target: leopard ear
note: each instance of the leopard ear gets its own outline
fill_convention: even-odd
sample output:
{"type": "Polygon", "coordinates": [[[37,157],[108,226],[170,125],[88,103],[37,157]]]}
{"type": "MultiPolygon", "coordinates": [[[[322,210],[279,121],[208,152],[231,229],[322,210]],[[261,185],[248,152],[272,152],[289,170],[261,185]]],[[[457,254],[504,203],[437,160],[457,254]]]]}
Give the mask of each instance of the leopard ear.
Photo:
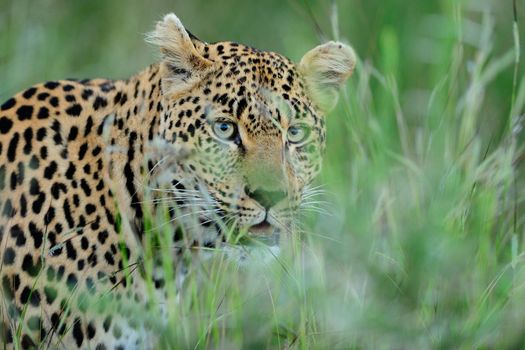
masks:
{"type": "Polygon", "coordinates": [[[336,106],[340,88],[353,71],[356,63],[356,57],[353,49],[349,46],[339,42],[330,41],[311,50],[304,55],[299,64],[299,69],[305,80],[312,98],[322,112],[328,112],[336,106]]]}
{"type": "Polygon", "coordinates": [[[164,19],[157,23],[155,31],[148,35],[147,41],[159,46],[163,59],[161,64],[162,84],[163,93],[168,95],[177,95],[192,88],[210,72],[213,66],[213,62],[207,59],[200,54],[190,36],[177,16],[171,13],[162,18],[164,19]]]}

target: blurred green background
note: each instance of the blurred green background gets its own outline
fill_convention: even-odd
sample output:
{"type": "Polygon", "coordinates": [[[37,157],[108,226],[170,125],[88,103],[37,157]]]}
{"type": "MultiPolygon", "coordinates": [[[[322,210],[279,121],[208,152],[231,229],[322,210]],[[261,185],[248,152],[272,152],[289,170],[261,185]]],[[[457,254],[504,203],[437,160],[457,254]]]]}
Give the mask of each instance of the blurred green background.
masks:
{"type": "MultiPolygon", "coordinates": [[[[261,277],[260,272],[239,278],[237,269],[225,270],[236,277],[210,274],[207,287],[200,287],[204,321],[173,316],[163,344],[167,348],[371,348],[375,349],[476,348],[525,348],[524,231],[522,161],[523,157],[522,124],[525,88],[520,47],[524,47],[525,0],[517,0],[518,22],[513,24],[513,0],[260,0],[115,1],[101,0],[0,0],[0,100],[34,83],[52,79],[97,77],[126,78],[159,58],[156,50],[144,43],[144,36],[166,12],[175,12],[191,32],[207,42],[233,40],[266,50],[277,51],[295,60],[322,40],[338,38],[353,45],[360,59],[357,70],[344,90],[339,107],[328,116],[328,148],[321,180],[325,193],[317,200],[322,212],[306,216],[304,234],[298,239],[299,257],[294,249],[261,277]],[[180,332],[180,318],[187,329],[180,332]]],[[[192,315],[194,304],[186,303],[183,309],[192,315]]]]}

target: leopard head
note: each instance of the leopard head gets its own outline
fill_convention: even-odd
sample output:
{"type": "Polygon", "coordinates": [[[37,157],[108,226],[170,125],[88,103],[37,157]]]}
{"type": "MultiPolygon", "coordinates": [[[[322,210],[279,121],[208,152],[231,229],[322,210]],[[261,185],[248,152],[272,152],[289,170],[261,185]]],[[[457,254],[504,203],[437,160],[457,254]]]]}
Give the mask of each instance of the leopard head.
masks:
{"type": "Polygon", "coordinates": [[[175,15],[169,14],[159,22],[149,41],[160,47],[162,58],[160,69],[164,110],[158,136],[165,143],[174,147],[182,155],[170,172],[169,183],[179,206],[197,208],[196,212],[202,227],[211,226],[214,233],[233,227],[256,237],[268,236],[287,229],[304,196],[305,189],[319,173],[325,144],[325,115],[336,103],[339,88],[352,73],[355,65],[355,54],[349,46],[336,42],[328,42],[307,52],[298,64],[274,52],[266,52],[232,42],[220,42],[209,44],[199,40],[189,33],[175,15]]]}

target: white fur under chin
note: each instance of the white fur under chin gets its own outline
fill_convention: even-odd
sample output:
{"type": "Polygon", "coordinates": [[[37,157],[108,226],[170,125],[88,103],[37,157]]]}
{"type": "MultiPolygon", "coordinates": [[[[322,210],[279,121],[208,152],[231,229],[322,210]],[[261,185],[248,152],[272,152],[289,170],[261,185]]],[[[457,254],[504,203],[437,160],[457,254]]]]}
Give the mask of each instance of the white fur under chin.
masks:
{"type": "Polygon", "coordinates": [[[277,245],[269,246],[261,244],[262,245],[246,246],[241,245],[231,246],[225,246],[221,249],[228,259],[235,262],[240,266],[244,267],[249,266],[263,266],[271,263],[280,255],[280,247],[277,245]]]}

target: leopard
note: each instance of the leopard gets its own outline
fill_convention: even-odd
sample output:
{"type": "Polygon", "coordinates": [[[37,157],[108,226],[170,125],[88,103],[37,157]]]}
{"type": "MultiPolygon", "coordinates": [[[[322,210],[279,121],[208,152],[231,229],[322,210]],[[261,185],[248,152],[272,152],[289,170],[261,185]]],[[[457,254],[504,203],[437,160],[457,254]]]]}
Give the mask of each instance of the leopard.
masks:
{"type": "Polygon", "coordinates": [[[310,50],[296,63],[280,54],[229,41],[206,43],[189,32],[174,13],[162,18],[145,40],[160,51],[160,60],[128,79],[77,79],[49,81],[35,85],[9,98],[0,108],[0,342],[4,348],[127,349],[155,348],[159,338],[144,323],[128,316],[130,311],[116,301],[129,300],[135,305],[161,304],[168,281],[162,275],[162,261],[156,258],[153,267],[144,267],[145,254],[155,255],[154,242],[173,243],[173,270],[183,275],[182,255],[199,247],[219,248],[233,236],[237,237],[234,246],[243,244],[240,236],[272,246],[279,246],[279,237],[286,236],[308,188],[320,172],[326,141],[326,115],[335,107],[341,88],[354,71],[357,57],[350,45],[337,41],[328,41],[310,50]],[[148,294],[146,282],[154,283],[154,296],[148,294]],[[154,227],[159,220],[163,229],[154,227]]]}

